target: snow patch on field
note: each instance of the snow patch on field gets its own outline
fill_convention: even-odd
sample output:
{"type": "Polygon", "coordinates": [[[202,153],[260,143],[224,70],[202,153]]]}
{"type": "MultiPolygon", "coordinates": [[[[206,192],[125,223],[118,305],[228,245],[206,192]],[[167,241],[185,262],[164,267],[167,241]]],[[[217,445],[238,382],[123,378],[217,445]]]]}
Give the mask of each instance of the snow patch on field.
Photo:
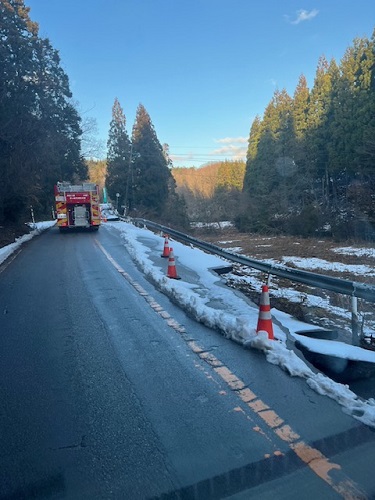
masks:
{"type": "Polygon", "coordinates": [[[282,257],[282,261],[285,265],[292,264],[298,268],[313,270],[327,270],[341,273],[348,272],[352,274],[359,275],[375,276],[374,268],[364,265],[351,265],[345,264],[338,262],[331,262],[324,260],[316,258],[303,258],[291,256],[286,257],[282,257]]]}
{"type": "Polygon", "coordinates": [[[331,249],[331,250],[336,253],[347,255],[365,256],[368,257],[375,258],[375,248],[366,248],[344,247],[340,247],[338,248],[331,249]]]}
{"type": "Polygon", "coordinates": [[[242,240],[227,240],[225,241],[220,241],[217,243],[222,244],[231,244],[242,240]]]}
{"type": "Polygon", "coordinates": [[[219,222],[213,222],[209,223],[201,222],[191,222],[190,225],[193,228],[210,228],[223,229],[231,227],[235,226],[234,225],[231,221],[221,221],[219,222]]]}
{"type": "Polygon", "coordinates": [[[241,253],[242,251],[242,247],[229,247],[224,249],[227,251],[233,253],[241,253]]]}

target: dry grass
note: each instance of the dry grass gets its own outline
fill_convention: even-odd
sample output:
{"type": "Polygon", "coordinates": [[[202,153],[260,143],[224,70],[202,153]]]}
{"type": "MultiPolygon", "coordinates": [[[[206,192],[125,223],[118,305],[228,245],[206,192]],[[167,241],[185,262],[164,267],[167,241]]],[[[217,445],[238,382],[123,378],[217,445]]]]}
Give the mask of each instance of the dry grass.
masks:
{"type": "MultiPolygon", "coordinates": [[[[292,257],[315,258],[330,262],[336,262],[348,265],[364,265],[373,268],[375,261],[374,257],[335,253],[333,249],[343,247],[367,248],[374,249],[373,245],[361,242],[353,242],[338,243],[330,239],[312,238],[302,238],[283,236],[264,236],[241,233],[233,228],[224,229],[196,230],[194,235],[198,238],[257,260],[272,259],[289,267],[295,267],[292,257]]],[[[271,292],[271,306],[288,313],[299,320],[327,328],[332,328],[338,330],[343,340],[351,342],[351,323],[350,318],[351,298],[343,295],[310,287],[283,279],[272,278],[272,287],[279,292],[277,296],[271,292]],[[317,302],[321,301],[322,306],[311,306],[306,303],[306,296],[315,296],[317,302]],[[287,290],[297,290],[297,297],[301,296],[299,301],[289,301],[287,290]],[[337,307],[348,314],[346,318],[337,313],[337,307]],[[285,289],[285,297],[282,296],[285,289]]],[[[342,279],[374,285],[374,277],[347,271],[338,271],[322,269],[309,269],[308,264],[306,269],[315,273],[329,275],[342,279]]],[[[360,317],[364,322],[365,331],[375,325],[375,314],[374,305],[360,300],[358,305],[360,317]]],[[[259,301],[259,287],[256,291],[246,280],[233,280],[229,278],[227,284],[238,289],[256,303],[259,301]]],[[[251,275],[262,281],[268,278],[261,273],[235,265],[233,274],[242,275],[251,275]]]]}
{"type": "MultiPolygon", "coordinates": [[[[259,260],[273,259],[277,262],[282,262],[281,259],[291,257],[291,259],[284,263],[290,267],[295,267],[293,263],[293,257],[310,258],[315,258],[324,260],[330,262],[338,262],[349,265],[366,265],[373,268],[375,262],[374,258],[367,256],[360,256],[334,253],[333,249],[341,247],[347,247],[352,246],[358,248],[366,248],[373,249],[375,246],[368,243],[358,242],[335,242],[331,239],[307,238],[302,238],[286,236],[262,236],[254,234],[241,233],[233,228],[219,230],[195,230],[195,234],[197,238],[210,242],[224,248],[235,248],[240,247],[242,251],[236,250],[237,252],[249,257],[259,260]]],[[[339,278],[368,283],[375,284],[374,277],[360,276],[347,272],[325,271],[315,271],[317,272],[335,276],[339,278]]]]}

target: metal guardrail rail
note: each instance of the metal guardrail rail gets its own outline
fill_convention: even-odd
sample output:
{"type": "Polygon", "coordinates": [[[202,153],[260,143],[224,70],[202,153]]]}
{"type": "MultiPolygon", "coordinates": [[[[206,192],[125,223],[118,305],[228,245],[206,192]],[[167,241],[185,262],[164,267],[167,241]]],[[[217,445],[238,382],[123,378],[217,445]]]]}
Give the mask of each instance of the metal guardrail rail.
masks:
{"type": "Polygon", "coordinates": [[[365,284],[357,282],[344,280],[326,275],[317,274],[307,271],[291,268],[278,264],[270,264],[229,252],[213,244],[205,242],[168,227],[153,222],[146,219],[138,218],[131,218],[132,222],[138,224],[160,231],[164,232],[178,240],[198,247],[205,251],[219,256],[229,261],[238,263],[244,266],[256,269],[260,271],[296,282],[350,296],[363,299],[369,302],[375,303],[375,286],[365,284]]]}

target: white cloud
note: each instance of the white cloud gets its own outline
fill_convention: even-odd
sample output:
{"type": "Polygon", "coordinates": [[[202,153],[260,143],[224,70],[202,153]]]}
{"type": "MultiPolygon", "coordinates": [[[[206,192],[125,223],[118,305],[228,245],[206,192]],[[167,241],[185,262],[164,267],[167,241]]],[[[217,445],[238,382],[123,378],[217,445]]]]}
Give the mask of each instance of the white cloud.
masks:
{"type": "Polygon", "coordinates": [[[238,137],[227,137],[219,139],[214,139],[214,142],[221,144],[224,146],[210,152],[210,155],[222,157],[223,159],[234,160],[244,160],[247,152],[247,148],[248,138],[240,136],[238,137]],[[246,144],[246,146],[242,146],[241,144],[246,144]]]}
{"type": "Polygon", "coordinates": [[[225,138],[219,139],[215,139],[215,142],[223,144],[242,143],[247,143],[248,139],[244,137],[230,138],[232,137],[227,137],[225,138]]]}
{"type": "Polygon", "coordinates": [[[319,12],[317,9],[312,9],[314,10],[308,11],[303,9],[296,11],[296,19],[292,20],[291,21],[290,16],[285,16],[290,23],[295,25],[300,23],[301,22],[308,21],[316,17],[319,12]]]}
{"type": "Polygon", "coordinates": [[[186,153],[175,153],[177,154],[170,153],[169,156],[175,166],[182,165],[184,166],[189,165],[193,165],[197,166],[211,162],[218,162],[228,160],[238,160],[243,161],[246,159],[248,138],[240,136],[236,137],[227,137],[216,139],[211,139],[216,143],[222,146],[213,150],[208,146],[200,148],[197,146],[195,151],[186,151],[186,153]]]}
{"type": "MultiPolygon", "coordinates": [[[[247,147],[236,146],[232,144],[229,144],[221,148],[215,150],[210,153],[214,156],[219,155],[225,157],[228,159],[237,160],[242,160],[246,157],[247,147]]],[[[240,141],[243,142],[245,141],[240,141]]]]}
{"type": "Polygon", "coordinates": [[[169,157],[173,162],[189,161],[194,159],[194,154],[190,152],[189,153],[183,154],[179,154],[173,155],[175,154],[170,154],[169,157]]]}

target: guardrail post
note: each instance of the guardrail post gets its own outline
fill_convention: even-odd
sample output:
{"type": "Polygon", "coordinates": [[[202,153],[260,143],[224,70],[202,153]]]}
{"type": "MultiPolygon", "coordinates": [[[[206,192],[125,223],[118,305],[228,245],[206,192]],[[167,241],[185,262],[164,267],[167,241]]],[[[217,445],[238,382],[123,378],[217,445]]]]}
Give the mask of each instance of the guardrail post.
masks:
{"type": "Polygon", "coordinates": [[[352,309],[352,343],[355,347],[359,345],[359,331],[358,310],[358,301],[357,297],[353,296],[351,297],[352,309]]]}
{"type": "Polygon", "coordinates": [[[270,287],[271,283],[271,275],[272,274],[268,273],[267,280],[267,286],[270,287]]]}

